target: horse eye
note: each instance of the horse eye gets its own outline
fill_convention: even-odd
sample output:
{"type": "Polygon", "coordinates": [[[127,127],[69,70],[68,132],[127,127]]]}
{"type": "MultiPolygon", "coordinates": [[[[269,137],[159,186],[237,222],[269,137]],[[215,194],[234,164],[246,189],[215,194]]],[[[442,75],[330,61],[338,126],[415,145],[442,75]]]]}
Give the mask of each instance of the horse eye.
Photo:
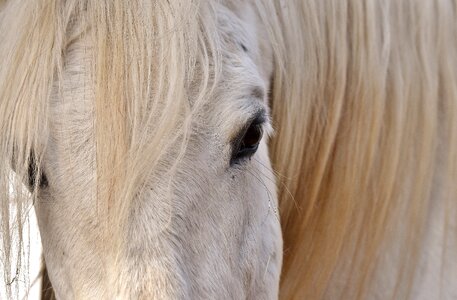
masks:
{"type": "Polygon", "coordinates": [[[32,153],[29,158],[28,172],[27,177],[27,181],[28,187],[31,191],[37,186],[40,188],[46,188],[48,185],[48,181],[46,176],[42,170],[38,175],[37,172],[38,172],[37,167],[35,161],[35,155],[32,153]],[[38,179],[38,183],[36,182],[38,179]]]}
{"type": "Polygon", "coordinates": [[[260,142],[262,138],[263,134],[262,122],[254,121],[249,126],[240,136],[235,143],[231,160],[231,165],[236,164],[247,158],[249,158],[254,155],[258,148],[260,142]]]}

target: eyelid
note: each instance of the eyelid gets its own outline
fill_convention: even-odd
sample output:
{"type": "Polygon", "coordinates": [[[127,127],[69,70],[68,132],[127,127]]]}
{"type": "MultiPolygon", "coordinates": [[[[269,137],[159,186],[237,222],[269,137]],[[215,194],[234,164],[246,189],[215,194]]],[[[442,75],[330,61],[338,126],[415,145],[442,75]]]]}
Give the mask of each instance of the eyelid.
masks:
{"type": "Polygon", "coordinates": [[[251,120],[252,121],[247,123],[252,124],[256,124],[256,125],[260,124],[264,124],[268,119],[267,113],[266,112],[263,108],[257,112],[253,117],[251,120]]]}
{"type": "Polygon", "coordinates": [[[237,133],[233,139],[233,141],[237,141],[241,139],[243,136],[247,129],[252,125],[261,125],[264,130],[268,128],[263,128],[269,119],[266,111],[264,108],[260,108],[262,109],[257,110],[245,123],[238,131],[237,133]]]}
{"type": "Polygon", "coordinates": [[[260,125],[261,125],[263,130],[264,136],[270,137],[273,133],[274,131],[272,127],[269,114],[266,109],[262,108],[258,111],[258,112],[254,114],[253,118],[252,118],[248,121],[246,126],[248,126],[243,129],[246,130],[251,124],[260,125]]]}

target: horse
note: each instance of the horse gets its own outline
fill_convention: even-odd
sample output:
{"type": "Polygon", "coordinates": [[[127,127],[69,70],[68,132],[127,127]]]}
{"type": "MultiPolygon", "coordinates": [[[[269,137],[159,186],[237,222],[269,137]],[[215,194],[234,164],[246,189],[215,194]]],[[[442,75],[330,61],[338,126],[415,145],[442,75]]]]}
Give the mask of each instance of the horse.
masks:
{"type": "Polygon", "coordinates": [[[24,223],[31,204],[35,208],[42,241],[46,271],[56,299],[356,299],[449,299],[457,297],[456,239],[457,121],[457,2],[453,0],[419,1],[407,0],[244,0],[176,0],[170,1],[126,0],[1,0],[0,5],[0,186],[2,249],[1,258],[8,297],[14,297],[14,287],[22,277],[20,260],[12,261],[24,253],[24,223]]]}

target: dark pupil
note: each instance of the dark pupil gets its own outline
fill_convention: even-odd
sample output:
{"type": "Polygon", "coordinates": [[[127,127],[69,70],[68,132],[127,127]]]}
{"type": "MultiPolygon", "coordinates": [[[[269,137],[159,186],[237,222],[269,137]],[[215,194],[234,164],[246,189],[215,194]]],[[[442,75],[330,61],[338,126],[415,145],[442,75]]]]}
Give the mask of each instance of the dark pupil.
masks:
{"type": "Polygon", "coordinates": [[[262,130],[261,125],[257,124],[258,125],[251,125],[247,131],[243,139],[242,146],[248,148],[252,148],[257,146],[262,136],[262,130]]]}

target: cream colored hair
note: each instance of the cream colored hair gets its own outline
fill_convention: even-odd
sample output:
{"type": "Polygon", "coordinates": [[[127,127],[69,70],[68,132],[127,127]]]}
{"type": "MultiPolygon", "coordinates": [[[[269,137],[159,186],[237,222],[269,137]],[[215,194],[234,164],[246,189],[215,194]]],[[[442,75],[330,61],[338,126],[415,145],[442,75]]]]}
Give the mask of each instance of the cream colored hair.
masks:
{"type": "MultiPolygon", "coordinates": [[[[340,278],[345,278],[339,294],[342,299],[363,298],[376,281],[382,251],[395,241],[403,250],[392,297],[409,297],[427,216],[438,174],[448,213],[445,223],[456,211],[457,179],[457,2],[449,0],[434,1],[392,0],[367,1],[315,0],[266,1],[258,0],[256,4],[274,51],[275,72],[272,79],[271,104],[276,133],[271,145],[274,167],[279,175],[280,209],[285,245],[284,261],[280,296],[284,299],[317,299],[328,296],[330,287],[340,278]]],[[[120,232],[131,198],[139,192],[151,169],[178,136],[188,136],[190,116],[218,84],[219,57],[224,49],[215,24],[211,1],[20,1],[10,0],[0,6],[0,158],[0,193],[2,221],[3,268],[8,284],[16,275],[10,270],[12,242],[22,243],[22,225],[30,198],[34,198],[41,171],[40,165],[46,146],[41,137],[47,133],[48,101],[51,93],[59,90],[59,78],[66,47],[83,32],[89,30],[95,62],[92,81],[95,97],[94,128],[96,132],[97,196],[101,218],[106,224],[107,247],[113,249],[106,259],[115,262],[120,232]],[[32,194],[25,191],[22,184],[12,180],[11,169],[23,183],[32,174],[32,194]],[[191,106],[187,100],[190,87],[197,92],[191,106]],[[15,215],[10,208],[12,202],[18,206],[15,215]],[[148,130],[152,125],[156,128],[154,136],[148,130]],[[185,116],[183,123],[177,116],[185,116]]],[[[446,236],[453,244],[456,233],[451,231],[446,236]]],[[[187,142],[185,137],[178,152],[183,153],[187,142]]]]}

